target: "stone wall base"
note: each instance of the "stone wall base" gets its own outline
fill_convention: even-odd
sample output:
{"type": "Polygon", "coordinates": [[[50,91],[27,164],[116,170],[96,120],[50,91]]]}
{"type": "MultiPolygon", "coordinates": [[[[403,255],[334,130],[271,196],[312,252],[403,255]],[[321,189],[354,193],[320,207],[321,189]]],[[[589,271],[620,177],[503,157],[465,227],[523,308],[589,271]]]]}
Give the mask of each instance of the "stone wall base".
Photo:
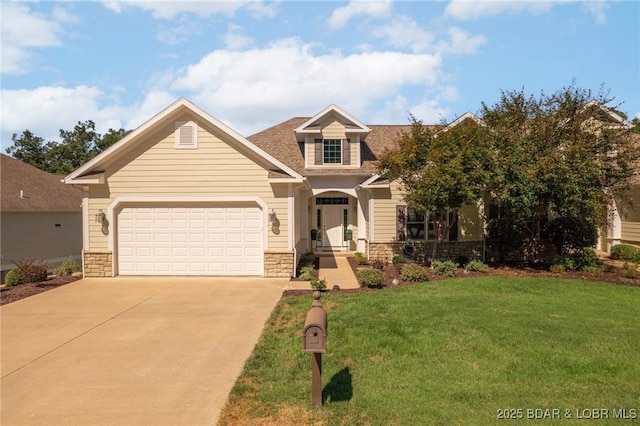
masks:
{"type": "Polygon", "coordinates": [[[295,260],[293,251],[265,251],[264,256],[264,276],[267,278],[291,278],[294,273],[294,266],[295,260]]]}
{"type": "Polygon", "coordinates": [[[84,261],[84,277],[89,278],[95,278],[112,277],[112,252],[96,252],[86,251],[83,253],[84,261]]]}
{"type": "MultiPolygon", "coordinates": [[[[409,247],[404,247],[408,244],[404,241],[383,243],[371,242],[369,245],[369,259],[376,260],[391,261],[394,255],[402,255],[406,258],[413,258],[419,262],[425,263],[432,258],[434,242],[424,241],[416,241],[412,243],[413,249],[409,247]]],[[[439,259],[448,259],[455,260],[462,256],[470,259],[483,260],[483,241],[446,241],[439,244],[438,250],[436,256],[439,259]]]]}

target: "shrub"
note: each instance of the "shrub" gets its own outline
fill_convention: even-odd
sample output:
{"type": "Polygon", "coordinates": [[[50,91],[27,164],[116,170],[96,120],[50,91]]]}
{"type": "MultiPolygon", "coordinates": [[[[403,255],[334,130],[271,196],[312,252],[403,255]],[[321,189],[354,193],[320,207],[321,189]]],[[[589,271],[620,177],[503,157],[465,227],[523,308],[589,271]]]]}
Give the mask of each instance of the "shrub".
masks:
{"type": "Polygon", "coordinates": [[[300,272],[298,276],[299,279],[307,281],[313,280],[315,277],[315,271],[314,267],[310,265],[307,265],[300,268],[300,272]]]}
{"type": "Polygon", "coordinates": [[[567,255],[556,255],[552,260],[551,264],[551,268],[552,272],[556,272],[560,272],[559,268],[561,267],[563,272],[566,270],[576,270],[575,261],[573,256],[567,255]],[[553,268],[557,269],[554,271],[553,268]]]}
{"type": "Polygon", "coordinates": [[[5,284],[10,287],[16,285],[21,284],[24,282],[23,277],[19,268],[14,268],[7,273],[5,277],[5,284]]]}
{"type": "Polygon", "coordinates": [[[599,259],[595,251],[591,248],[586,247],[581,250],[573,253],[555,256],[552,261],[552,266],[561,266],[566,270],[585,270],[585,268],[599,268],[599,259]]]}
{"type": "Polygon", "coordinates": [[[636,268],[633,264],[625,263],[621,271],[621,276],[625,278],[629,278],[634,279],[639,278],[640,274],[636,268]]]}
{"type": "Polygon", "coordinates": [[[619,244],[612,247],[610,256],[612,259],[630,261],[636,262],[640,262],[640,249],[630,245],[624,244],[619,244]]]}
{"type": "Polygon", "coordinates": [[[396,265],[404,263],[404,258],[402,255],[396,254],[392,256],[392,262],[395,266],[396,265]]]}
{"type": "Polygon", "coordinates": [[[600,271],[600,268],[597,266],[586,266],[581,269],[583,273],[584,273],[589,276],[595,276],[599,275],[600,271]]]}
{"type": "Polygon", "coordinates": [[[597,238],[597,227],[592,223],[582,218],[566,217],[558,217],[547,224],[543,230],[543,236],[553,241],[557,248],[560,254],[568,253],[576,250],[580,250],[584,247],[595,245],[597,238]]]}
{"type": "Polygon", "coordinates": [[[326,285],[326,281],[323,277],[323,279],[312,279],[310,282],[311,287],[315,290],[325,290],[327,286],[326,285]]]}
{"type": "Polygon", "coordinates": [[[355,252],[354,255],[356,263],[356,264],[360,265],[364,265],[368,264],[369,260],[367,256],[360,252],[355,252]]]}
{"type": "Polygon", "coordinates": [[[381,269],[365,269],[357,272],[357,278],[360,284],[365,287],[374,288],[382,288],[383,285],[384,273],[381,269]]]}
{"type": "Polygon", "coordinates": [[[496,254],[502,263],[506,260],[510,252],[523,246],[525,241],[524,224],[508,216],[503,217],[490,220],[487,225],[487,229],[488,233],[487,242],[488,247],[492,253],[496,254]]]}
{"type": "Polygon", "coordinates": [[[401,274],[402,279],[406,281],[428,281],[428,270],[424,267],[415,263],[411,262],[406,264],[402,267],[401,274]]]}
{"type": "Polygon", "coordinates": [[[63,261],[61,265],[58,266],[55,270],[55,274],[60,276],[65,275],[70,275],[81,270],[80,266],[74,259],[68,258],[63,261]]]}
{"type": "Polygon", "coordinates": [[[478,260],[473,260],[469,262],[465,265],[465,270],[469,271],[473,271],[485,273],[489,270],[489,266],[482,262],[478,260]]]}
{"type": "Polygon", "coordinates": [[[560,264],[552,264],[550,268],[550,271],[554,273],[562,273],[566,271],[566,267],[564,265],[560,264]]]}
{"type": "Polygon", "coordinates": [[[376,259],[371,262],[370,262],[372,267],[376,269],[383,270],[384,268],[388,263],[386,260],[378,259],[376,259]]]}
{"type": "Polygon", "coordinates": [[[20,271],[23,278],[23,282],[27,283],[45,281],[47,278],[47,264],[43,260],[35,259],[24,259],[13,263],[15,263],[20,271]]]}
{"type": "Polygon", "coordinates": [[[432,263],[433,271],[438,275],[447,275],[453,277],[457,275],[457,267],[456,263],[450,260],[444,261],[440,261],[434,260],[432,263]]]}

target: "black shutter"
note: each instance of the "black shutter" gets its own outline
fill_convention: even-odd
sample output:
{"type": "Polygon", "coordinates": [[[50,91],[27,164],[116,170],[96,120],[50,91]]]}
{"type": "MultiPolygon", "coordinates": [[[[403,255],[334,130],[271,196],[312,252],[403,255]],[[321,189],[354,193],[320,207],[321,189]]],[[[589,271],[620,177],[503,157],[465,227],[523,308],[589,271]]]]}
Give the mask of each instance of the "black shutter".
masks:
{"type": "Polygon", "coordinates": [[[406,241],[406,205],[396,205],[396,237],[397,241],[406,241]]]}
{"type": "Polygon", "coordinates": [[[342,164],[345,165],[349,165],[351,164],[350,155],[350,139],[343,139],[342,142],[342,164]]]}
{"type": "Polygon", "coordinates": [[[322,139],[315,139],[314,142],[315,157],[314,162],[315,165],[322,165],[323,163],[323,144],[322,139]]]}

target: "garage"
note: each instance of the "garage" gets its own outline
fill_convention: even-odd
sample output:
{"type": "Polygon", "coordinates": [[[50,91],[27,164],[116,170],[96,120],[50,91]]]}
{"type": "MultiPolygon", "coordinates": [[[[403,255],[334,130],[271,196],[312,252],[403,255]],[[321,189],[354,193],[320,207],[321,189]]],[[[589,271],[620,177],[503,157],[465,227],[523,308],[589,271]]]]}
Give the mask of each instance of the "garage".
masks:
{"type": "Polygon", "coordinates": [[[263,275],[263,211],[256,205],[225,204],[209,206],[124,206],[117,215],[117,269],[119,275],[263,275]]]}

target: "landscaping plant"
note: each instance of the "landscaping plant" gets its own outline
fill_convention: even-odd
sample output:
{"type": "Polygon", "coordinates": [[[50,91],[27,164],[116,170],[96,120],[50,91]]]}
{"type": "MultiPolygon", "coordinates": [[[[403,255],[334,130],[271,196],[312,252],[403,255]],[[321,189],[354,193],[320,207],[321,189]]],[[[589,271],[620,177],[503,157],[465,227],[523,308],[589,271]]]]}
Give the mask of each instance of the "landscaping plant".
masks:
{"type": "Polygon", "coordinates": [[[22,284],[24,281],[22,274],[19,268],[14,268],[7,273],[5,277],[5,285],[10,287],[16,285],[22,284]]]}
{"type": "Polygon", "coordinates": [[[326,281],[323,277],[322,279],[312,279],[310,282],[312,289],[321,291],[326,289],[327,285],[326,286],[326,281]]]}
{"type": "Polygon", "coordinates": [[[361,265],[365,265],[369,263],[369,260],[367,256],[360,252],[355,252],[354,255],[355,260],[356,264],[361,265]]]}
{"type": "Polygon", "coordinates": [[[44,281],[47,279],[47,264],[43,260],[37,259],[24,259],[13,263],[15,263],[20,271],[24,283],[28,283],[44,281]]]}
{"type": "Polygon", "coordinates": [[[59,276],[67,275],[71,275],[75,272],[79,272],[81,269],[80,265],[74,260],[70,258],[63,260],[61,265],[58,266],[55,270],[55,274],[59,276]]]}
{"type": "Polygon", "coordinates": [[[365,287],[372,288],[382,288],[383,285],[384,273],[381,269],[365,269],[357,272],[357,278],[360,284],[365,287]]]}
{"type": "Polygon", "coordinates": [[[489,266],[482,262],[478,260],[472,260],[465,265],[464,269],[471,272],[480,272],[485,273],[489,270],[489,266]]]}
{"type": "Polygon", "coordinates": [[[640,249],[636,247],[630,245],[624,244],[619,244],[612,247],[610,256],[612,259],[629,261],[636,262],[640,262],[640,249]]]}
{"type": "Polygon", "coordinates": [[[308,265],[300,268],[300,272],[298,276],[299,280],[309,281],[315,278],[315,270],[313,266],[308,265]]]}
{"type": "Polygon", "coordinates": [[[450,260],[444,261],[440,261],[434,260],[432,263],[432,267],[435,274],[440,275],[446,275],[452,277],[457,276],[457,267],[456,263],[450,260]]]}
{"type": "Polygon", "coordinates": [[[404,264],[400,273],[401,277],[404,281],[414,281],[412,282],[428,281],[428,270],[423,266],[413,262],[408,263],[404,264]]]}

